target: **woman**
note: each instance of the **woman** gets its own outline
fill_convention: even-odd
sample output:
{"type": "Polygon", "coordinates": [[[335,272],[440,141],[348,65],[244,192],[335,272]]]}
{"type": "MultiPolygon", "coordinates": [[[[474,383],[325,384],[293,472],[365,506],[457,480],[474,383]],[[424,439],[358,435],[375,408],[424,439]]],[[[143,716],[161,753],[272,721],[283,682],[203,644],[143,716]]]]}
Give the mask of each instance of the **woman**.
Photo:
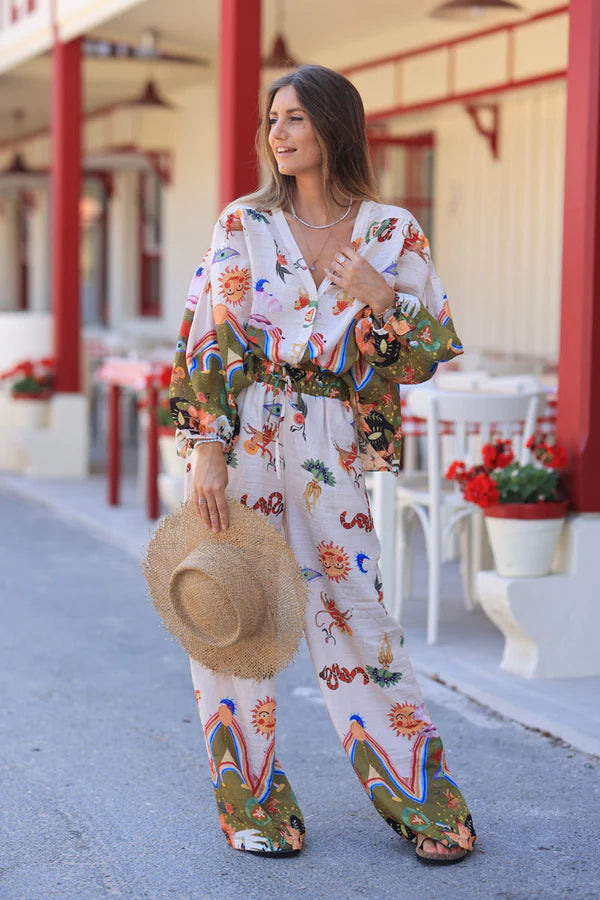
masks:
{"type": "MultiPolygon", "coordinates": [[[[362,100],[353,85],[340,74],[319,66],[303,66],[276,81],[269,90],[257,146],[271,174],[264,188],[226,208],[215,227],[212,244],[192,280],[178,345],[170,393],[179,453],[188,458],[186,491],[193,496],[203,523],[215,531],[228,528],[226,496],[260,511],[285,535],[311,588],[304,630],[325,703],[358,777],[381,816],[399,834],[416,842],[418,856],[438,862],[456,862],[472,848],[475,834],[468,809],[446,766],[442,743],[426,709],[403,644],[402,630],[385,612],[378,562],[379,550],[364,484],[365,470],[398,469],[401,437],[399,384],[427,381],[438,364],[462,352],[424,234],[408,210],[377,203],[368,154],[362,100]]],[[[275,753],[275,679],[257,682],[216,675],[191,659],[192,674],[206,739],[222,829],[234,848],[280,856],[300,851],[305,831],[301,810],[275,753]]]]}

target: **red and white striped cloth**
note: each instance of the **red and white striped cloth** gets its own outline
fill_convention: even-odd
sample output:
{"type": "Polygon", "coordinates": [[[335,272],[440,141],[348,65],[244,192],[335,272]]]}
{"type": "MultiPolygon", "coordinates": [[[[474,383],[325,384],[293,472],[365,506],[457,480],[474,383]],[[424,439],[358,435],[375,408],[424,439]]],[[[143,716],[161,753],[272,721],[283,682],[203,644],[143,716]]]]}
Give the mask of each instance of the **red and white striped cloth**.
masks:
{"type": "MultiPolygon", "coordinates": [[[[545,436],[554,435],[556,431],[556,416],[557,398],[555,393],[547,393],[545,406],[537,420],[537,431],[545,436]]],[[[426,420],[414,416],[408,412],[406,394],[401,391],[402,427],[404,436],[426,436],[426,420]]],[[[442,430],[442,434],[452,434],[452,426],[448,423],[442,430]]],[[[466,428],[468,433],[477,434],[477,425],[466,428]]]]}

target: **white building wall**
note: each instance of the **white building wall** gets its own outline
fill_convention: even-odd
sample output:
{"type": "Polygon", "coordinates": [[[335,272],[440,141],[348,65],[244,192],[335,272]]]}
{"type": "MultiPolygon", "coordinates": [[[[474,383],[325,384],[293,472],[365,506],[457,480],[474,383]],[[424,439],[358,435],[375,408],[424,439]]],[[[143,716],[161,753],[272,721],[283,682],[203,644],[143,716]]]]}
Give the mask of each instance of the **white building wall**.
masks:
{"type": "Polygon", "coordinates": [[[165,323],[169,337],[176,336],[180,324],[190,280],[210,243],[213,228],[218,212],[218,190],[219,172],[218,149],[218,115],[217,92],[214,85],[202,83],[172,96],[179,109],[173,123],[173,139],[175,148],[172,185],[165,190],[164,227],[163,306],[165,323]]]}
{"type": "Polygon", "coordinates": [[[479,350],[494,350],[557,359],[559,338],[566,90],[562,84],[515,92],[500,99],[500,158],[494,161],[486,140],[478,134],[465,111],[449,107],[435,116],[434,131],[436,135],[433,244],[437,268],[443,278],[465,346],[479,350]]]}

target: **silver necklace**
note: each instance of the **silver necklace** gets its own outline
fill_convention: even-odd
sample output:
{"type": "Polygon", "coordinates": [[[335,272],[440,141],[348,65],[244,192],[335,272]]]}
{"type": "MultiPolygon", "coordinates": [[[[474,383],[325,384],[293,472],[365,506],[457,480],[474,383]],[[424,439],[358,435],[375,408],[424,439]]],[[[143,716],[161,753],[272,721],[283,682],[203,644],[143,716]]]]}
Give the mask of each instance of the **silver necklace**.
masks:
{"type": "Polygon", "coordinates": [[[313,273],[316,269],[316,264],[321,255],[324,251],[330,239],[333,234],[332,230],[327,237],[327,238],[319,251],[317,255],[313,260],[312,264],[309,264],[309,270],[313,273]]]}
{"type": "Polygon", "coordinates": [[[296,220],[307,227],[314,229],[323,229],[330,228],[334,226],[345,219],[351,211],[353,203],[353,198],[351,194],[350,199],[350,203],[344,214],[334,222],[319,226],[320,225],[313,225],[305,221],[298,216],[295,210],[293,203],[290,200],[291,210],[293,215],[296,220]]]}

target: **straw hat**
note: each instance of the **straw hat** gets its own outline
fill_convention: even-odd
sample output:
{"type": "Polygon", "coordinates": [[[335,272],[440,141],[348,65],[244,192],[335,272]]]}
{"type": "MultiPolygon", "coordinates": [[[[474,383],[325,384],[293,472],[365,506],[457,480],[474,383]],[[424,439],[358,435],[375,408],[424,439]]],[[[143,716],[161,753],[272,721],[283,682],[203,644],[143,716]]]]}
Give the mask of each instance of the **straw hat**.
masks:
{"type": "Polygon", "coordinates": [[[215,672],[259,680],[272,675],[286,666],[295,654],[302,634],[307,587],[294,554],[285,540],[261,514],[232,501],[228,502],[229,528],[216,534],[204,526],[190,498],[177,511],[164,517],[151,537],[142,565],[152,601],[166,627],[192,657],[215,672]]]}

